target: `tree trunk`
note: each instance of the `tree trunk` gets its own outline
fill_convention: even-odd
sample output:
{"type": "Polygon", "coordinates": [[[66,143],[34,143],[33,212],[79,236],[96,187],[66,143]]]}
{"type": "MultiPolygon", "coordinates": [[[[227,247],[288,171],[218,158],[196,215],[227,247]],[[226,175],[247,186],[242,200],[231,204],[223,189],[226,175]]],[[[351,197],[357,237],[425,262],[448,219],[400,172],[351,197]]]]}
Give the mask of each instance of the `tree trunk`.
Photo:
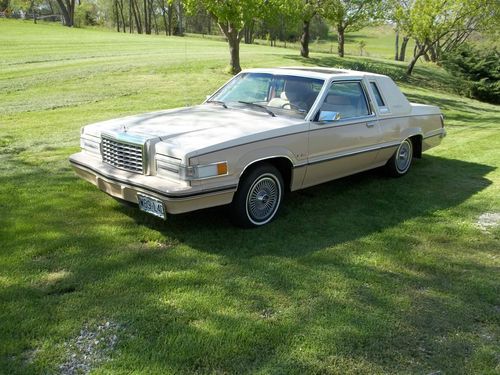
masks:
{"type": "Polygon", "coordinates": [[[420,57],[426,54],[426,46],[424,45],[422,45],[418,47],[415,54],[407,68],[406,74],[409,75],[411,75],[413,70],[416,63],[420,57]]]}
{"type": "Polygon", "coordinates": [[[254,22],[252,21],[245,25],[244,32],[244,43],[247,44],[252,44],[253,42],[253,34],[254,22]]]}
{"type": "Polygon", "coordinates": [[[217,19],[214,15],[211,16],[215,18],[220,29],[226,37],[229,45],[230,55],[230,73],[235,74],[239,73],[241,71],[239,51],[241,37],[244,30],[239,31],[233,24],[220,22],[217,19]]]}
{"type": "Polygon", "coordinates": [[[430,47],[429,48],[429,56],[431,61],[435,63],[436,63],[438,59],[436,49],[432,46],[430,47]]]}
{"type": "Polygon", "coordinates": [[[116,20],[117,32],[120,32],[120,20],[118,12],[118,0],[114,0],[113,2],[113,6],[115,14],[116,20]]]}
{"type": "Polygon", "coordinates": [[[399,55],[399,61],[405,61],[405,57],[406,49],[408,42],[410,38],[408,36],[404,36],[401,45],[401,47],[399,55]]]}
{"type": "Polygon", "coordinates": [[[123,32],[126,33],[126,24],[123,9],[124,7],[123,0],[119,0],[119,4],[121,17],[123,26],[123,32]]]}
{"type": "Polygon", "coordinates": [[[303,29],[302,35],[300,41],[301,45],[301,49],[300,53],[302,57],[308,58],[309,56],[309,51],[310,31],[310,20],[303,20],[302,31],[303,29]]]}
{"type": "Polygon", "coordinates": [[[148,20],[149,9],[148,8],[148,2],[147,0],[143,0],[144,16],[144,30],[145,34],[151,34],[151,31],[150,26],[148,20]]]}
{"type": "Polygon", "coordinates": [[[70,22],[71,26],[74,26],[74,22],[75,4],[75,0],[66,0],[67,4],[68,4],[69,12],[68,11],[70,18],[70,22]]]}
{"type": "Polygon", "coordinates": [[[150,19],[150,24],[151,22],[151,18],[153,18],[154,25],[155,29],[155,34],[158,35],[158,24],[157,22],[156,15],[154,12],[153,4],[153,0],[149,0],[150,19]]]}
{"type": "Polygon", "coordinates": [[[129,33],[132,33],[132,27],[133,29],[132,20],[132,0],[129,0],[129,33]]]}
{"type": "Polygon", "coordinates": [[[168,14],[168,35],[171,36],[172,34],[172,27],[173,9],[173,5],[169,4],[168,6],[167,4],[168,14]]]}
{"type": "Polygon", "coordinates": [[[399,61],[399,30],[396,30],[395,48],[395,61],[399,61]]]}
{"type": "Polygon", "coordinates": [[[135,19],[136,27],[138,34],[142,34],[142,25],[139,11],[139,7],[137,4],[135,0],[132,0],[132,7],[134,19],[135,19]]]}
{"type": "Polygon", "coordinates": [[[344,53],[345,37],[345,28],[343,27],[344,26],[338,25],[337,29],[338,35],[338,53],[339,57],[344,57],[344,53]]]}
{"type": "Polygon", "coordinates": [[[177,4],[177,8],[178,26],[178,35],[182,36],[184,34],[183,23],[184,22],[183,17],[183,6],[181,0],[180,0],[175,4],[177,4]]]}
{"type": "Polygon", "coordinates": [[[240,62],[239,49],[239,40],[237,36],[235,37],[228,38],[230,53],[230,62],[231,72],[232,74],[236,74],[240,72],[241,70],[240,62]]]}
{"type": "Polygon", "coordinates": [[[71,13],[71,5],[68,1],[67,3],[69,4],[64,4],[63,0],[57,0],[57,2],[61,10],[63,17],[65,26],[72,27],[73,25],[73,16],[71,13]]]}
{"type": "Polygon", "coordinates": [[[168,28],[166,12],[167,12],[166,7],[165,0],[162,0],[162,15],[164,26],[166,36],[168,36],[168,28]]]}

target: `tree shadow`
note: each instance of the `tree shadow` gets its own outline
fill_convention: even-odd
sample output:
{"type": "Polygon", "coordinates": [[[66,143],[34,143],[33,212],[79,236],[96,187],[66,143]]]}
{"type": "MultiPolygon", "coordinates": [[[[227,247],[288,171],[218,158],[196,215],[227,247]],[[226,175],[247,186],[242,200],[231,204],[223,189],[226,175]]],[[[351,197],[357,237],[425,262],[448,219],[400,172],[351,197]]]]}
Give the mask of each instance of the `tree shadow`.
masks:
{"type": "Polygon", "coordinates": [[[261,228],[249,230],[237,230],[231,224],[227,207],[215,208],[169,217],[166,223],[150,218],[133,207],[117,207],[121,211],[130,216],[138,223],[160,231],[166,236],[175,238],[199,250],[218,253],[241,258],[266,254],[292,256],[300,256],[316,250],[354,240],[420,216],[431,215],[435,211],[456,206],[492,183],[483,176],[496,169],[490,166],[457,160],[425,155],[423,159],[416,161],[410,173],[401,179],[390,179],[383,176],[380,170],[372,170],[290,194],[284,201],[284,206],[277,220],[261,228]],[[193,238],[187,234],[190,228],[195,228],[200,235],[193,238]],[[253,240],[256,235],[260,238],[258,244],[253,240]],[[314,234],[314,238],[309,238],[308,231],[314,234]]]}
{"type": "MultiPolygon", "coordinates": [[[[444,273],[440,266],[417,262],[413,257],[416,238],[392,238],[377,248],[377,253],[399,265],[401,272],[396,272],[355,260],[362,252],[364,238],[411,220],[432,220],[436,212],[455,207],[491,184],[486,175],[494,170],[492,166],[425,155],[423,159],[416,162],[410,174],[401,179],[387,179],[374,170],[290,194],[280,217],[272,223],[256,230],[241,230],[232,226],[225,208],[216,208],[172,217],[165,223],[131,208],[100,197],[102,193],[63,170],[46,178],[46,170],[20,172],[1,179],[2,188],[11,187],[12,204],[2,206],[4,218],[1,235],[6,245],[3,257],[23,252],[23,263],[6,264],[8,274],[17,270],[31,276],[43,271],[68,270],[65,278],[49,288],[41,288],[35,283],[15,283],[0,290],[3,309],[0,333],[9,339],[9,348],[32,348],[38,342],[50,347],[43,337],[62,331],[69,337],[89,320],[107,318],[123,323],[127,334],[122,339],[118,354],[143,372],[214,373],[284,372],[291,373],[329,372],[339,368],[379,372],[421,369],[440,363],[452,342],[435,340],[459,328],[471,333],[476,327],[472,325],[462,326],[461,322],[471,323],[470,308],[456,311],[456,305],[478,304],[474,311],[482,309],[496,299],[484,296],[492,287],[493,268],[465,261],[451,265],[444,273]],[[44,183],[46,198],[28,206],[22,204],[27,194],[44,183]],[[37,218],[36,229],[9,218],[35,218],[34,212],[47,212],[37,218]],[[463,269],[469,269],[485,278],[462,288],[469,275],[463,269]],[[416,307],[402,311],[400,299],[405,297],[416,307]],[[159,244],[151,246],[143,228],[154,234],[159,244]],[[430,288],[436,290],[456,303],[429,293],[430,288]],[[401,256],[401,246],[408,246],[408,255],[401,256]],[[434,347],[421,349],[423,343],[433,343],[434,347]],[[337,245],[345,245],[334,251],[327,251],[337,245]],[[15,233],[16,239],[6,237],[8,233],[15,233]],[[95,216],[95,204],[102,205],[95,216]]],[[[53,361],[41,361],[26,365],[19,360],[0,359],[11,373],[50,372],[55,354],[49,354],[53,361]]],[[[460,371],[465,361],[455,358],[455,363],[445,368],[460,371]]],[[[465,345],[454,351],[466,359],[469,348],[465,345]]]]}

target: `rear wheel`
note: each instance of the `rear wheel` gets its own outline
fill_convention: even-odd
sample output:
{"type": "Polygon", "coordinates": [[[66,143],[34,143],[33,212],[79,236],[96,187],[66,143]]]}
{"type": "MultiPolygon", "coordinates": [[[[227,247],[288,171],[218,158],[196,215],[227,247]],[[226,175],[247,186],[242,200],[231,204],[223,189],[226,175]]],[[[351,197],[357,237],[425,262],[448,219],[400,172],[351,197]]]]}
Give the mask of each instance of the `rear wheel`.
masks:
{"type": "Polygon", "coordinates": [[[410,169],[413,157],[413,145],[410,139],[405,139],[399,146],[393,156],[389,160],[386,165],[386,170],[388,174],[394,177],[399,177],[405,175],[410,169]]]}
{"type": "Polygon", "coordinates": [[[271,221],[276,215],[280,207],[283,196],[283,179],[278,169],[270,164],[262,164],[249,171],[243,178],[233,200],[232,207],[232,212],[235,220],[238,225],[244,227],[255,227],[264,225],[271,221]]]}

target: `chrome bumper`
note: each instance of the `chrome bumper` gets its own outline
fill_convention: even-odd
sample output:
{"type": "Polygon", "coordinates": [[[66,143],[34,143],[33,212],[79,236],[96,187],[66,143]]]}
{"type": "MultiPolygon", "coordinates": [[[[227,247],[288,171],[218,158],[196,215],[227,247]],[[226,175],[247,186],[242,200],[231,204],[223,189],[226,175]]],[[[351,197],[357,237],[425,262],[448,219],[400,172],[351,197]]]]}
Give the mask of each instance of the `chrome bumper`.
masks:
{"type": "Polygon", "coordinates": [[[84,152],[81,152],[70,156],[69,160],[77,175],[96,186],[101,190],[114,197],[138,204],[137,194],[149,195],[160,200],[164,203],[167,213],[174,214],[192,211],[231,203],[234,193],[238,189],[236,185],[224,186],[207,190],[199,186],[193,187],[154,176],[148,176],[120,170],[104,163],[97,157],[93,157],[84,152]]]}

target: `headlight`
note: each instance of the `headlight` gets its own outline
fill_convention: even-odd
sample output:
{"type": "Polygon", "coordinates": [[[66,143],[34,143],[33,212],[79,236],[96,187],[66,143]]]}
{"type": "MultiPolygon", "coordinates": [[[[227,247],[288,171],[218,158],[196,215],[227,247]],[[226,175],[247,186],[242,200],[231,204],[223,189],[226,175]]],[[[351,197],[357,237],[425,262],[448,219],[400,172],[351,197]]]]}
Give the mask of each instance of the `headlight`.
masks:
{"type": "Polygon", "coordinates": [[[218,162],[205,165],[185,166],[181,164],[181,160],[171,157],[163,155],[156,155],[156,168],[158,176],[178,178],[184,180],[197,180],[227,175],[228,173],[228,169],[227,162],[218,162]]]}
{"type": "Polygon", "coordinates": [[[80,141],[80,145],[81,149],[98,155],[100,154],[100,143],[86,137],[81,136],[80,141]]]}
{"type": "Polygon", "coordinates": [[[186,179],[196,180],[197,179],[202,179],[219,176],[223,176],[228,174],[228,169],[227,162],[219,162],[206,165],[202,165],[192,166],[186,167],[186,179]]]}

